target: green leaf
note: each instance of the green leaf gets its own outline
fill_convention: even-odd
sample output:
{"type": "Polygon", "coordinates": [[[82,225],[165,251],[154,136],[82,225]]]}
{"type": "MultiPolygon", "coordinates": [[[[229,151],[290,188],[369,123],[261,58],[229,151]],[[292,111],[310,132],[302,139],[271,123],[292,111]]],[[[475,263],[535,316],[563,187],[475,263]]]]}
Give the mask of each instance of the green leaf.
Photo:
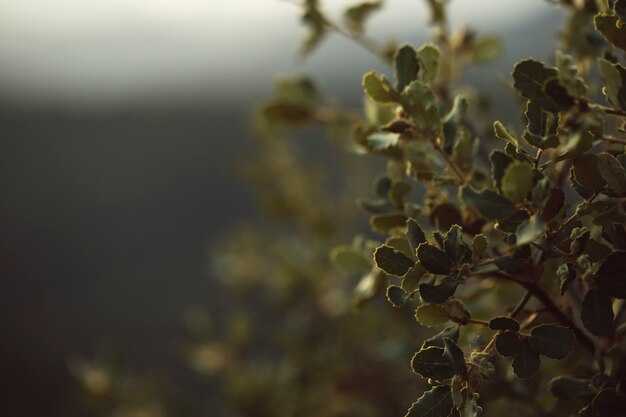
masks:
{"type": "Polygon", "coordinates": [[[448,417],[451,413],[453,409],[453,404],[451,390],[449,385],[440,385],[438,386],[434,386],[430,391],[426,391],[410,408],[405,416],[406,417],[448,417]]]}
{"type": "Polygon", "coordinates": [[[523,135],[524,139],[531,145],[538,148],[543,149],[553,148],[559,146],[559,139],[556,133],[558,128],[559,118],[557,114],[543,111],[540,106],[532,101],[528,101],[525,113],[524,114],[527,121],[526,130],[523,135]]]}
{"type": "Polygon", "coordinates": [[[400,102],[400,95],[393,87],[388,79],[384,75],[380,76],[373,71],[370,71],[364,75],[362,83],[365,92],[375,101],[385,103],[400,102]]]}
{"type": "Polygon", "coordinates": [[[515,148],[519,148],[519,144],[517,138],[511,133],[508,130],[500,121],[495,121],[493,125],[494,133],[495,136],[508,142],[515,146],[515,148]]]}
{"type": "Polygon", "coordinates": [[[507,166],[502,177],[502,182],[501,187],[503,195],[514,203],[522,203],[528,194],[532,189],[534,185],[534,169],[528,164],[515,161],[507,166]]]}
{"type": "Polygon", "coordinates": [[[494,180],[496,187],[501,191],[502,177],[507,167],[514,162],[512,158],[502,151],[495,150],[490,153],[489,159],[490,159],[492,170],[492,176],[494,180]]]}
{"type": "Polygon", "coordinates": [[[467,373],[467,369],[463,352],[455,342],[448,338],[443,339],[445,348],[444,353],[451,365],[453,370],[456,375],[463,376],[467,373]]]}
{"type": "Polygon", "coordinates": [[[612,253],[604,260],[597,273],[596,281],[599,288],[606,294],[610,294],[611,297],[622,299],[626,299],[626,251],[618,251],[612,253]]]}
{"type": "Polygon", "coordinates": [[[441,381],[451,378],[455,375],[454,369],[445,354],[445,350],[437,347],[428,347],[415,353],[411,361],[411,366],[414,372],[425,378],[429,378],[441,381]]]}
{"type": "Polygon", "coordinates": [[[417,57],[417,53],[413,47],[409,45],[404,45],[397,50],[394,59],[394,65],[397,83],[396,87],[399,92],[401,92],[413,81],[417,79],[419,68],[419,62],[417,57]]]}
{"type": "Polygon", "coordinates": [[[460,285],[461,281],[457,274],[444,277],[441,281],[439,285],[434,285],[426,283],[419,284],[419,292],[422,299],[427,302],[434,303],[443,303],[455,294],[456,288],[460,285]]]}
{"type": "Polygon", "coordinates": [[[388,246],[384,245],[377,248],[374,253],[374,258],[378,267],[387,273],[391,275],[403,276],[408,270],[414,266],[415,262],[402,253],[388,246]]]}
{"type": "Polygon", "coordinates": [[[467,254],[469,253],[469,249],[462,239],[462,228],[455,223],[449,230],[444,237],[444,252],[456,265],[460,264],[467,260],[467,254]]]}
{"type": "Polygon", "coordinates": [[[400,307],[404,305],[411,295],[400,287],[393,285],[388,287],[386,292],[386,296],[389,302],[395,307],[400,307]]]}
{"type": "Polygon", "coordinates": [[[598,65],[602,81],[604,86],[602,91],[608,103],[616,109],[626,110],[626,68],[618,63],[614,63],[602,58],[598,58],[598,65]]]}
{"type": "Polygon", "coordinates": [[[370,217],[370,225],[373,231],[381,233],[387,233],[394,229],[401,229],[405,226],[407,218],[406,214],[400,213],[384,213],[382,214],[377,214],[370,217]]]}
{"type": "Polygon", "coordinates": [[[423,276],[428,272],[417,262],[414,267],[409,270],[403,277],[402,282],[402,288],[408,291],[413,291],[417,290],[422,276],[423,276]]]}
{"type": "Polygon", "coordinates": [[[499,316],[494,318],[489,321],[489,327],[493,330],[509,330],[513,332],[519,332],[520,326],[518,321],[512,318],[505,316],[499,316]]]}
{"type": "Polygon", "coordinates": [[[365,21],[370,17],[372,13],[378,10],[382,7],[382,0],[376,1],[369,1],[354,5],[347,8],[344,13],[344,18],[346,25],[350,31],[360,35],[364,30],[365,21]]]}
{"type": "Polygon", "coordinates": [[[472,249],[473,255],[477,260],[488,248],[489,244],[487,238],[482,234],[478,234],[473,237],[472,243],[472,249]]]}
{"type": "Polygon", "coordinates": [[[457,140],[457,131],[467,111],[467,100],[461,96],[457,96],[454,100],[453,106],[449,113],[446,115],[442,121],[443,135],[443,150],[449,155],[451,155],[457,140]]]}
{"type": "Polygon", "coordinates": [[[437,102],[433,93],[427,85],[418,81],[413,81],[402,91],[401,98],[402,105],[406,112],[412,119],[418,133],[428,140],[433,140],[441,136],[441,122],[437,102]]]}
{"type": "Polygon", "coordinates": [[[560,285],[560,295],[564,295],[570,283],[574,281],[576,277],[576,271],[571,263],[565,263],[560,265],[557,269],[556,274],[559,279],[560,285]]]}
{"type": "Polygon", "coordinates": [[[616,47],[625,51],[626,51],[626,25],[622,24],[618,24],[619,20],[617,16],[602,14],[595,16],[594,22],[597,30],[603,35],[605,39],[616,47]]]}
{"type": "Polygon", "coordinates": [[[422,350],[432,346],[437,347],[444,349],[445,347],[443,340],[444,338],[448,338],[458,343],[459,333],[459,327],[455,325],[456,326],[450,326],[445,328],[439,333],[429,339],[425,340],[422,345],[422,350]]]}
{"type": "Polygon", "coordinates": [[[605,152],[597,155],[598,161],[598,167],[601,175],[608,185],[608,189],[616,195],[621,197],[626,195],[626,172],[618,160],[611,154],[605,152]]]}
{"type": "Polygon", "coordinates": [[[372,150],[379,151],[383,151],[397,146],[400,138],[400,134],[391,132],[376,132],[367,136],[367,142],[372,150]]]}
{"type": "Polygon", "coordinates": [[[573,173],[574,177],[579,184],[596,192],[600,192],[606,185],[606,182],[601,174],[599,166],[599,160],[597,156],[593,154],[586,154],[573,159],[573,173]]]}
{"type": "Polygon", "coordinates": [[[580,379],[564,376],[560,376],[550,380],[550,391],[556,398],[567,400],[594,395],[594,392],[590,386],[590,381],[585,379],[580,379]]]}
{"type": "Polygon", "coordinates": [[[426,84],[430,84],[435,81],[439,73],[440,57],[440,50],[436,45],[428,43],[421,46],[417,51],[417,55],[419,62],[418,79],[426,84]]]}
{"type": "Polygon", "coordinates": [[[612,301],[610,297],[600,290],[591,288],[587,293],[583,301],[581,313],[581,320],[586,328],[593,334],[597,336],[605,336],[611,333],[613,325],[614,315],[612,307],[612,301]]]}
{"type": "Polygon", "coordinates": [[[415,317],[418,322],[423,325],[428,327],[437,326],[445,323],[450,320],[450,316],[447,310],[443,305],[439,304],[421,304],[415,311],[415,317]]]}
{"type": "Polygon", "coordinates": [[[582,78],[578,76],[578,67],[573,57],[557,50],[555,55],[556,59],[556,64],[559,74],[559,80],[570,96],[580,99],[584,99],[589,89],[582,78]]]}
{"type": "Polygon", "coordinates": [[[535,351],[551,358],[558,359],[562,359],[566,357],[573,347],[575,340],[574,332],[569,328],[552,324],[545,324],[534,327],[531,331],[531,335],[529,340],[530,344],[535,351]]]}
{"type": "Polygon", "coordinates": [[[593,147],[594,136],[589,130],[577,132],[570,136],[566,142],[558,146],[558,161],[580,156],[593,147]]]}
{"type": "Polygon", "coordinates": [[[541,236],[548,228],[547,224],[541,217],[536,215],[532,215],[529,219],[522,222],[518,227],[516,233],[517,238],[516,243],[517,246],[522,246],[531,243],[541,236]]]}
{"type": "Polygon", "coordinates": [[[427,242],[426,237],[424,232],[417,221],[410,218],[407,222],[407,228],[406,233],[407,239],[414,253],[420,244],[427,242]]]}
{"type": "Polygon", "coordinates": [[[498,268],[504,271],[509,273],[516,274],[521,273],[527,270],[530,266],[529,261],[525,259],[512,256],[503,256],[495,258],[494,262],[498,268]]]}
{"type": "Polygon", "coordinates": [[[350,246],[344,245],[333,248],[330,254],[330,258],[332,262],[344,271],[348,273],[365,273],[372,269],[372,263],[363,253],[350,246]]]}
{"type": "Polygon", "coordinates": [[[567,110],[571,108],[575,105],[576,101],[568,92],[566,88],[562,84],[560,78],[557,76],[546,81],[546,82],[543,88],[544,92],[547,96],[551,98],[556,105],[553,109],[554,112],[562,111],[567,110]]]}
{"type": "Polygon", "coordinates": [[[442,306],[447,310],[451,320],[457,323],[464,325],[468,324],[470,319],[470,313],[466,310],[464,305],[462,301],[453,298],[446,301],[442,306]]]}
{"type": "Polygon", "coordinates": [[[488,220],[504,220],[511,217],[516,214],[516,209],[512,202],[493,191],[489,190],[484,190],[479,192],[475,190],[469,185],[465,185],[462,189],[461,194],[463,201],[478,212],[483,217],[488,220]]]}
{"type": "Polygon", "coordinates": [[[441,250],[427,243],[421,243],[417,249],[417,256],[422,266],[428,271],[435,274],[444,275],[450,273],[453,263],[451,259],[441,250]]]}
{"type": "Polygon", "coordinates": [[[548,81],[557,79],[558,75],[558,71],[554,68],[545,66],[542,62],[531,59],[527,59],[517,63],[514,67],[513,75],[514,81],[514,86],[522,96],[538,104],[542,109],[552,112],[558,112],[569,109],[570,105],[561,103],[554,100],[545,90],[548,81]]]}
{"type": "Polygon", "coordinates": [[[540,359],[539,355],[531,346],[527,338],[521,341],[512,363],[513,369],[517,376],[523,379],[529,378],[536,374],[540,367],[540,359]]]}
{"type": "Polygon", "coordinates": [[[511,357],[515,357],[520,347],[520,341],[518,336],[515,332],[507,331],[500,332],[496,335],[495,344],[497,350],[502,356],[511,357]]]}

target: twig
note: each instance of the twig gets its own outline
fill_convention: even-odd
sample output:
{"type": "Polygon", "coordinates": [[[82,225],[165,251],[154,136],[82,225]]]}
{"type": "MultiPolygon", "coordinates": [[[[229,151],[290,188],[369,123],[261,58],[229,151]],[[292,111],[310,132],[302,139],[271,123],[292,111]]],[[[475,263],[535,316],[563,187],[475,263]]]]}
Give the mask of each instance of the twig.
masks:
{"type": "Polygon", "coordinates": [[[434,149],[440,154],[447,164],[450,167],[457,177],[459,181],[459,185],[463,185],[466,181],[465,177],[458,166],[450,157],[441,147],[438,142],[439,139],[432,142],[434,149]]]}

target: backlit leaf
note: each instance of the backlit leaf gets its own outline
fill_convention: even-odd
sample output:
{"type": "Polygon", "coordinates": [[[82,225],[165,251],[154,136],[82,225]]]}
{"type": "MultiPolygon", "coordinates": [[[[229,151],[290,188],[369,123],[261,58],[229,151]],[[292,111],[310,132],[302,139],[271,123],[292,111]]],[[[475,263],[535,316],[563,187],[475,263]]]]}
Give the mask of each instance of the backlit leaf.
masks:
{"type": "Polygon", "coordinates": [[[392,285],[387,288],[386,296],[389,302],[395,307],[399,307],[403,306],[410,297],[410,293],[407,292],[398,286],[392,285]]]}
{"type": "Polygon", "coordinates": [[[388,79],[383,75],[380,76],[372,71],[364,75],[362,83],[365,92],[374,100],[381,103],[400,102],[400,95],[393,87],[388,79]]]}
{"type": "Polygon", "coordinates": [[[415,317],[418,322],[423,325],[430,327],[440,325],[446,323],[450,318],[449,314],[447,310],[443,305],[437,304],[421,304],[415,311],[415,317]]]}
{"type": "Polygon", "coordinates": [[[618,160],[611,154],[605,152],[597,155],[598,161],[598,166],[601,176],[606,182],[609,190],[618,196],[626,196],[626,172],[618,160]]]}
{"type": "Polygon", "coordinates": [[[417,79],[419,68],[419,63],[416,50],[411,45],[404,45],[399,48],[394,57],[394,65],[397,83],[396,87],[399,92],[401,92],[413,81],[417,79]]]}
{"type": "Polygon", "coordinates": [[[449,385],[441,385],[435,386],[429,391],[426,391],[410,408],[405,416],[406,417],[448,417],[453,409],[453,404],[451,390],[449,385]]]}
{"type": "Polygon", "coordinates": [[[620,24],[617,16],[602,14],[595,16],[594,22],[597,30],[603,35],[605,39],[616,47],[625,51],[626,51],[626,26],[622,23],[620,24]]]}
{"type": "Polygon", "coordinates": [[[522,203],[534,185],[534,171],[532,167],[526,163],[514,162],[507,166],[502,177],[502,182],[501,187],[503,195],[514,203],[522,203]]]}
{"type": "Polygon", "coordinates": [[[455,372],[449,360],[445,354],[445,350],[437,347],[429,347],[415,353],[411,361],[411,365],[414,372],[425,378],[429,378],[437,380],[443,380],[451,378],[454,376],[455,372]]]}
{"type": "Polygon", "coordinates": [[[417,256],[422,266],[431,273],[442,275],[450,273],[453,263],[451,259],[441,250],[427,243],[421,243],[417,249],[417,256]]]}
{"type": "Polygon", "coordinates": [[[532,215],[529,219],[522,222],[518,227],[516,231],[517,240],[516,241],[516,245],[520,246],[532,243],[534,241],[546,232],[548,228],[547,224],[541,217],[536,215],[532,215]]]}
{"type": "Polygon", "coordinates": [[[487,220],[504,220],[515,215],[516,211],[515,207],[511,201],[491,190],[476,191],[470,186],[467,185],[462,188],[461,195],[464,202],[475,210],[487,220]]]}
{"type": "Polygon", "coordinates": [[[387,273],[392,275],[403,276],[408,270],[414,266],[415,262],[402,253],[388,246],[384,245],[379,247],[378,247],[374,253],[374,258],[377,266],[387,273]]]}

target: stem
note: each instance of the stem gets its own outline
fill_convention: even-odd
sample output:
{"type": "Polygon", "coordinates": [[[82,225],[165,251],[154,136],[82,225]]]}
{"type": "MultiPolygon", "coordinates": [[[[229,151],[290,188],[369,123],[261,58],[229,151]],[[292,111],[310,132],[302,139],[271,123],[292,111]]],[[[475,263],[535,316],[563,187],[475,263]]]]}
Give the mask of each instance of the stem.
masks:
{"type": "Polygon", "coordinates": [[[626,139],[611,137],[613,136],[602,136],[600,139],[607,142],[620,144],[622,145],[626,145],[626,139]]]}
{"type": "Polygon", "coordinates": [[[532,296],[531,290],[527,290],[525,294],[521,300],[519,302],[514,309],[509,315],[509,317],[514,318],[521,312],[532,296]]]}
{"type": "Polygon", "coordinates": [[[536,284],[532,283],[533,284],[522,284],[527,288],[528,292],[541,301],[542,303],[553,316],[563,324],[573,330],[577,338],[587,350],[588,350],[595,355],[595,343],[559,308],[548,294],[536,284]]]}
{"type": "MultiPolygon", "coordinates": [[[[527,289],[527,291],[523,297],[518,303],[513,310],[508,316],[514,318],[521,312],[530,299],[532,295],[531,291],[527,289]]],[[[484,353],[491,351],[495,345],[496,334],[491,339],[487,346],[481,351],[484,353]]]]}
{"type": "Polygon", "coordinates": [[[376,40],[375,39],[362,34],[355,34],[347,31],[342,28],[333,22],[329,21],[326,18],[326,23],[329,29],[342,36],[345,38],[353,41],[388,64],[390,63],[388,58],[384,52],[384,48],[381,43],[376,40]]]}
{"type": "Polygon", "coordinates": [[[469,319],[468,322],[474,324],[486,326],[489,326],[489,322],[483,320],[473,319],[469,319]]]}
{"type": "MultiPolygon", "coordinates": [[[[540,287],[535,283],[529,283],[517,280],[505,274],[498,272],[494,272],[489,276],[515,282],[520,285],[526,288],[528,292],[524,297],[525,298],[529,294],[537,298],[554,317],[562,324],[572,329],[576,336],[577,340],[579,340],[585,348],[595,355],[595,344],[592,339],[579,328],[553,301],[551,297],[540,287]]],[[[518,314],[516,310],[521,310],[524,306],[521,301],[511,314],[515,313],[518,314]]]]}
{"type": "Polygon", "coordinates": [[[534,164],[535,169],[537,169],[539,168],[539,164],[543,153],[543,150],[542,149],[538,149],[535,159],[534,164]]]}
{"type": "Polygon", "coordinates": [[[590,107],[594,109],[599,110],[607,114],[615,115],[617,116],[626,117],[626,111],[624,111],[605,106],[599,105],[600,104],[595,104],[590,106],[590,107]]]}
{"type": "Polygon", "coordinates": [[[437,138],[433,143],[433,148],[440,154],[447,164],[453,171],[458,178],[459,186],[462,186],[466,181],[464,176],[457,164],[453,161],[450,157],[440,146],[437,138]]]}

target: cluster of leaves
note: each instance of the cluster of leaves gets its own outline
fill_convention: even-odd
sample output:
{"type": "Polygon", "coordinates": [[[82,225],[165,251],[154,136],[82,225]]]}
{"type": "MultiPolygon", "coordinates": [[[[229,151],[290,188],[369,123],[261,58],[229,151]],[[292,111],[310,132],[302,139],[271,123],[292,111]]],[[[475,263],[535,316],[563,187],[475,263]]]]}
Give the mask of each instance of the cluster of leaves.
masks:
{"type": "Polygon", "coordinates": [[[346,34],[393,66],[393,78],[372,71],[362,76],[365,95],[362,116],[326,108],[311,100],[296,102],[279,95],[261,110],[270,124],[284,126],[351,124],[351,151],[386,158],[388,169],[373,181],[373,198],[360,199],[357,204],[368,214],[371,231],[384,237],[374,248],[359,241],[335,248],[330,257],[348,273],[363,272],[354,297],[359,307],[376,298],[382,285],[392,306],[403,309],[415,304],[415,319],[424,326],[446,326],[440,333],[424,341],[411,360],[412,369],[432,385],[410,408],[406,416],[476,416],[490,412],[491,397],[483,387],[499,383],[502,396],[534,404],[531,414],[568,416],[578,408],[583,416],[615,416],[623,414],[626,388],[625,337],[626,260],[626,68],[623,63],[626,46],[626,0],[559,1],[569,13],[562,39],[562,50],[557,50],[550,64],[534,59],[523,59],[513,66],[512,83],[520,100],[524,125],[520,135],[500,120],[487,127],[479,125],[474,96],[459,93],[455,83],[467,65],[484,62],[497,56],[500,46],[493,36],[478,37],[468,29],[451,34],[446,23],[446,1],[429,0],[436,41],[416,48],[405,44],[390,50],[364,35],[364,20],[380,7],[380,2],[366,2],[346,10],[344,27],[328,18],[314,0],[304,2],[304,21],[312,31],[304,46],[307,53],[330,32],[346,34]],[[552,397],[515,382],[512,377],[537,381],[553,377],[549,387],[552,397]],[[575,375],[557,375],[565,369],[548,359],[542,372],[542,358],[576,360],[575,375]],[[493,295],[498,287],[522,297],[517,303],[493,295]],[[502,372],[502,358],[511,358],[511,372],[502,372]],[[493,136],[501,143],[489,152],[486,145],[493,136]],[[593,88],[600,83],[606,106],[593,88]]]}

